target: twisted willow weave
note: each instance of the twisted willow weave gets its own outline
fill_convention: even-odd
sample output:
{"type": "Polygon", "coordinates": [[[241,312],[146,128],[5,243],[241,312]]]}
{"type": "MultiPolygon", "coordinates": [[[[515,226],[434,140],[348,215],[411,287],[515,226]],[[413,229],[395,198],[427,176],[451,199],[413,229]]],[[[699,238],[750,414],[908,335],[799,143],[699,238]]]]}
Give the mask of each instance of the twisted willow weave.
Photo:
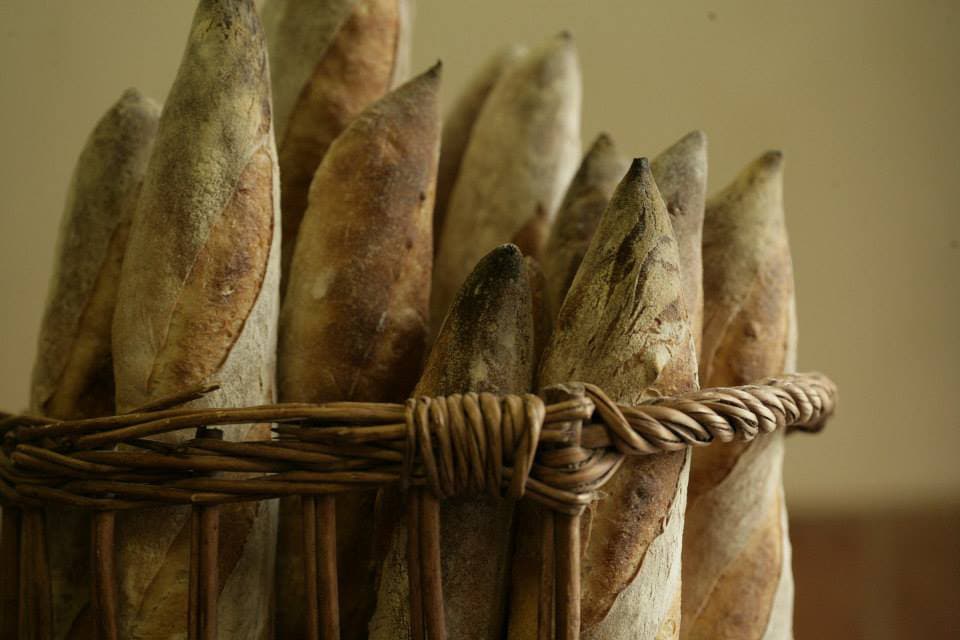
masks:
{"type": "MultiPolygon", "coordinates": [[[[1,416],[0,499],[5,507],[4,528],[22,523],[26,534],[43,540],[42,506],[56,504],[92,510],[92,603],[101,638],[117,639],[117,582],[113,556],[115,511],[180,504],[193,507],[189,615],[190,639],[212,639],[217,637],[217,545],[220,504],[296,495],[303,496],[305,568],[310,636],[327,640],[338,636],[334,494],[397,484],[407,491],[408,547],[413,638],[445,639],[439,552],[438,501],[453,496],[486,494],[535,500],[545,507],[544,544],[553,579],[543,605],[554,611],[552,625],[557,638],[575,640],[579,629],[579,515],[627,456],[646,455],[735,440],[747,441],[778,429],[818,432],[835,409],[836,387],[819,373],[775,377],[743,387],[708,389],[679,396],[656,398],[636,406],[617,405],[597,386],[577,383],[548,387],[541,396],[473,393],[409,399],[406,404],[372,403],[282,404],[230,409],[192,409],[181,406],[217,388],[213,385],[158,401],[129,413],[94,419],[59,421],[30,415],[1,416]],[[267,441],[228,442],[221,429],[253,423],[273,423],[280,438],[267,441]],[[195,430],[194,437],[173,446],[149,438],[181,430],[195,430]]],[[[19,613],[35,629],[50,628],[49,611],[19,598],[19,613]]],[[[31,593],[49,594],[48,576],[40,560],[18,569],[33,583],[31,593]]],[[[5,565],[0,581],[22,580],[5,565]]]]}

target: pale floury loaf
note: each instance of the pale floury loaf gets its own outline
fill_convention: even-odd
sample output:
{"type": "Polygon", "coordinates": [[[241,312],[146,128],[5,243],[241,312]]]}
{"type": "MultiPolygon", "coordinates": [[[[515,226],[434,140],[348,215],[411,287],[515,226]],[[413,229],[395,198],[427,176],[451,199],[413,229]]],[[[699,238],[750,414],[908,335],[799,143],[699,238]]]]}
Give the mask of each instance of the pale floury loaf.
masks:
{"type": "MultiPolygon", "coordinates": [[[[199,406],[248,406],[273,401],[279,282],[279,194],[266,49],[252,0],[202,0],[196,10],[183,59],[162,114],[134,217],[122,269],[113,326],[113,345],[118,411],[126,411],[145,402],[201,383],[220,382],[220,390],[195,403],[199,406]]],[[[186,636],[189,557],[189,509],[177,507],[122,513],[117,522],[120,633],[123,638],[172,639],[186,636]]],[[[219,631],[220,638],[267,638],[270,634],[276,515],[275,501],[223,505],[221,509],[219,631]]],[[[269,424],[226,427],[226,439],[269,438],[269,424]]],[[[184,441],[194,435],[182,432],[161,437],[168,442],[184,441]]]]}
{"type": "MultiPolygon", "coordinates": [[[[60,226],[54,268],[41,328],[31,385],[31,411],[61,419],[86,418],[114,414],[114,388],[111,343],[111,327],[121,266],[131,219],[155,135],[160,108],[156,103],[130,88],[100,119],[81,151],[73,173],[60,226]]],[[[94,633],[87,607],[89,600],[89,515],[73,509],[47,508],[47,553],[50,569],[54,639],[92,638],[94,633]]]]}
{"type": "Polygon", "coordinates": [[[447,207],[436,257],[431,305],[431,318],[435,332],[463,281],[481,257],[497,245],[509,241],[540,206],[551,219],[577,164],[580,154],[579,124],[581,97],[581,79],[575,48],[569,34],[560,34],[510,66],[490,92],[473,126],[447,207]]]}
{"type": "MultiPolygon", "coordinates": [[[[696,355],[684,304],[677,246],[667,212],[646,159],[635,160],[610,200],[561,308],[539,372],[539,386],[578,380],[600,385],[618,402],[635,403],[654,394],[673,394],[697,388],[696,355]]],[[[598,640],[672,638],[679,632],[680,555],[689,455],[683,451],[654,456],[628,458],[582,517],[582,637],[598,640]]],[[[510,638],[536,638],[536,609],[524,607],[510,613],[510,638]]]]}
{"type": "MultiPolygon", "coordinates": [[[[432,396],[469,392],[524,392],[531,389],[534,365],[533,311],[528,272],[523,256],[514,245],[502,245],[485,256],[465,281],[430,353],[415,394],[432,396]]],[[[481,496],[469,496],[447,500],[440,505],[441,566],[448,637],[469,640],[497,640],[502,637],[507,590],[512,502],[481,496]]],[[[406,557],[406,520],[397,523],[390,540],[378,592],[377,610],[370,627],[370,640],[409,639],[409,588],[406,557]]]]}
{"type": "Polygon", "coordinates": [[[475,123],[493,87],[503,76],[507,68],[525,55],[526,49],[520,45],[514,45],[498,51],[475,73],[444,116],[433,223],[435,246],[439,241],[451,194],[475,123]]]}
{"type": "MultiPolygon", "coordinates": [[[[334,142],[316,174],[298,240],[282,309],[279,357],[279,391],[281,400],[297,402],[360,401],[402,402],[410,395],[420,374],[428,328],[429,294],[432,258],[431,221],[440,133],[438,98],[440,72],[439,65],[392,92],[366,109],[334,142]]],[[[375,490],[336,497],[341,638],[363,638],[374,606],[375,539],[373,525],[375,490]]],[[[278,634],[284,638],[304,637],[305,599],[302,577],[302,514],[299,497],[281,502],[278,597],[285,605],[278,609],[278,634]]]]}
{"type": "Polygon", "coordinates": [[[654,177],[668,211],[678,246],[684,300],[692,333],[699,352],[703,311],[703,288],[702,235],[707,184],[707,139],[705,134],[698,130],[688,134],[658,155],[651,164],[654,177]]]}
{"type": "MultiPolygon", "coordinates": [[[[784,433],[780,430],[758,437],[750,443],[715,444],[693,454],[683,560],[683,639],[736,637],[748,640],[781,640],[792,637],[793,584],[782,480],[784,433]]],[[[709,200],[704,227],[704,317],[703,354],[700,370],[704,384],[710,386],[742,385],[795,369],[796,329],[792,267],[785,224],[783,201],[783,161],[780,152],[767,152],[747,167],[730,185],[709,200]]]]}
{"type": "Polygon", "coordinates": [[[269,49],[281,183],[283,228],[282,241],[282,275],[284,292],[298,229],[307,206],[308,191],[315,172],[331,143],[362,110],[406,76],[410,33],[409,0],[267,0],[261,10],[269,49]]]}

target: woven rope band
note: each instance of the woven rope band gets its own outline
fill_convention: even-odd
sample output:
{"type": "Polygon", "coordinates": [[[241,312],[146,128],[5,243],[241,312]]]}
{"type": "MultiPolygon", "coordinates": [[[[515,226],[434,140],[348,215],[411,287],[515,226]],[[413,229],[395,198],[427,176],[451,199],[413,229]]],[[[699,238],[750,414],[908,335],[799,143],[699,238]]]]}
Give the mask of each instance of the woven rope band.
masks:
{"type": "Polygon", "coordinates": [[[436,398],[414,398],[405,404],[371,403],[284,404],[234,409],[192,409],[179,406],[216,388],[208,387],[155,402],[132,413],[86,420],[59,421],[33,416],[5,416],[0,420],[3,448],[0,457],[0,501],[33,507],[52,502],[96,510],[121,510],[173,504],[212,504],[295,495],[324,495],[400,482],[403,487],[425,486],[439,498],[486,493],[518,498],[524,494],[559,512],[578,513],[618,468],[624,456],[653,454],[737,439],[747,441],[778,429],[819,431],[835,409],[836,386],[819,373],[781,376],[743,387],[709,389],[674,397],[658,398],[636,406],[620,406],[594,385],[574,383],[547,388],[543,396],[565,398],[548,404],[537,395],[458,394],[436,398]],[[272,422],[281,439],[230,443],[216,427],[272,422]],[[168,445],[149,437],[195,429],[197,437],[168,445]],[[243,472],[225,477],[219,472],[243,472]]]}

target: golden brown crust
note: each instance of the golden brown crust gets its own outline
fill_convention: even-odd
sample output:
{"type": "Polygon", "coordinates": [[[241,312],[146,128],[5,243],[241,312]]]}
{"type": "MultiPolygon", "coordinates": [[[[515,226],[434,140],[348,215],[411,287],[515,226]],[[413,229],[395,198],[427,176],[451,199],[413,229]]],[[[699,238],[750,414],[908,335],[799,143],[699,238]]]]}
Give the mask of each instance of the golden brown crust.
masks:
{"type": "Polygon", "coordinates": [[[743,546],[742,550],[719,578],[706,605],[697,614],[695,627],[684,637],[693,640],[746,640],[763,638],[770,614],[770,609],[777,586],[777,579],[771,580],[771,576],[778,578],[782,567],[781,520],[779,499],[774,498],[759,507],[766,516],[743,546]]]}
{"type": "Polygon", "coordinates": [[[580,152],[579,127],[581,92],[580,73],[574,46],[569,34],[561,34],[510,67],[492,89],[474,125],[450,199],[436,257],[431,305],[431,318],[435,332],[463,281],[481,257],[496,246],[511,239],[539,204],[551,218],[573,172],[580,152]]]}
{"type": "MultiPolygon", "coordinates": [[[[307,208],[310,185],[318,166],[334,140],[363,109],[383,95],[390,87],[395,64],[400,25],[398,0],[359,0],[337,30],[333,40],[316,62],[312,74],[303,86],[284,125],[283,134],[279,141],[279,162],[281,179],[282,237],[282,285],[285,290],[296,239],[302,218],[307,208]]],[[[324,11],[323,2],[311,7],[307,5],[298,6],[299,12],[324,11]]],[[[271,35],[277,38],[289,37],[285,31],[271,35]]]]}
{"type": "MultiPolygon", "coordinates": [[[[541,385],[576,380],[598,383],[621,402],[637,402],[651,393],[675,393],[696,388],[696,359],[682,298],[679,259],[668,214],[655,184],[647,160],[635,161],[612,197],[557,318],[553,337],[545,352],[539,379],[541,385]]],[[[582,630],[585,638],[653,637],[667,620],[679,586],[679,542],[685,496],[687,455],[683,452],[628,460],[604,489],[604,497],[592,504],[584,523],[582,630]]],[[[511,624],[529,630],[535,628],[534,620],[511,619],[511,624]]]]}
{"type": "MultiPolygon", "coordinates": [[[[781,516],[783,433],[763,435],[750,443],[719,444],[695,453],[691,475],[684,562],[683,638],[720,637],[765,638],[767,622],[774,618],[789,627],[791,595],[778,596],[784,585],[790,590],[789,566],[784,565],[785,523],[781,516]],[[787,608],[772,616],[774,606],[787,608]]],[[[708,386],[737,385],[792,369],[795,334],[793,314],[793,278],[783,214],[782,191],[782,155],[770,151],[746,168],[731,185],[709,200],[704,229],[704,330],[701,375],[708,386]]]]}
{"type": "MultiPolygon", "coordinates": [[[[462,287],[434,345],[415,393],[430,396],[470,391],[522,392],[531,388],[534,367],[532,305],[529,281],[523,257],[514,245],[502,245],[483,258],[462,287]]],[[[450,638],[500,639],[502,632],[507,582],[507,558],[510,547],[510,528],[513,506],[509,501],[471,498],[448,501],[441,505],[441,560],[447,630],[450,638]]],[[[392,640],[409,638],[408,585],[405,550],[406,528],[401,521],[395,528],[379,586],[377,609],[370,628],[370,640],[392,640]]]]}
{"type": "MultiPolygon", "coordinates": [[[[251,0],[202,0],[196,11],[184,58],[164,109],[138,203],[121,272],[113,330],[118,409],[122,411],[195,382],[219,381],[222,388],[195,403],[202,406],[242,406],[274,401],[274,371],[279,268],[279,202],[266,53],[255,9],[251,0]]],[[[117,522],[120,634],[132,638],[171,638],[185,633],[186,573],[189,561],[188,509],[171,508],[121,514],[117,522]]],[[[269,633],[275,515],[274,503],[223,506],[220,548],[222,565],[219,627],[227,637],[266,638],[269,633]]],[[[263,438],[269,433],[268,425],[251,425],[226,432],[231,439],[263,438]]]]}
{"type": "MultiPolygon", "coordinates": [[[[434,68],[372,104],[336,139],[316,174],[293,261],[281,318],[279,362],[280,396],[284,401],[402,401],[410,395],[420,371],[426,337],[431,263],[431,219],[440,129],[438,109],[439,67],[434,68]]],[[[337,497],[338,565],[346,568],[339,573],[342,638],[363,638],[374,603],[374,492],[337,497]]],[[[303,634],[304,599],[300,568],[300,512],[297,499],[282,501],[279,572],[292,578],[279,582],[278,596],[286,605],[278,610],[278,633],[292,639],[303,634]]]]}
{"type": "Polygon", "coordinates": [[[206,242],[197,254],[177,300],[169,315],[168,324],[147,382],[147,393],[152,397],[162,397],[182,389],[202,385],[220,368],[239,336],[244,324],[259,296],[266,274],[273,233],[273,206],[272,197],[274,159],[268,149],[262,147],[255,152],[240,175],[233,195],[210,228],[206,242]]]}
{"type": "Polygon", "coordinates": [[[601,134],[592,144],[567,190],[547,239],[542,262],[547,283],[547,303],[551,318],[555,318],[593,236],[595,230],[615,188],[623,176],[628,166],[617,150],[611,138],[606,134],[601,134]]]}

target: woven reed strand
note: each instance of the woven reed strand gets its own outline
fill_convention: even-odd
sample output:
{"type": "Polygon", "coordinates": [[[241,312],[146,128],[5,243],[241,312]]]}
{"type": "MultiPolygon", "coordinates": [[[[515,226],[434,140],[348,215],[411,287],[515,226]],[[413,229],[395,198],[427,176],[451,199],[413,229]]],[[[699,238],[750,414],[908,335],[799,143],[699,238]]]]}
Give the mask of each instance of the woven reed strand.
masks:
{"type": "Polygon", "coordinates": [[[318,496],[390,484],[425,487],[438,499],[482,493],[515,497],[526,495],[561,513],[578,514],[627,455],[646,455],[737,439],[747,441],[776,429],[818,431],[835,409],[836,385],[818,373],[780,376],[742,387],[709,389],[674,397],[657,398],[636,406],[618,405],[595,385],[574,383],[560,385],[572,399],[548,405],[537,395],[458,394],[436,398],[413,398],[405,404],[373,403],[282,404],[232,409],[193,409],[181,406],[216,387],[197,388],[124,415],[63,422],[27,415],[0,418],[0,502],[26,506],[56,503],[95,510],[124,510],[171,504],[216,504],[293,495],[318,496]],[[148,438],[173,431],[272,422],[282,439],[235,443],[210,437],[192,439],[174,447],[148,438]],[[223,471],[247,471],[243,479],[216,477],[223,471]]]}

